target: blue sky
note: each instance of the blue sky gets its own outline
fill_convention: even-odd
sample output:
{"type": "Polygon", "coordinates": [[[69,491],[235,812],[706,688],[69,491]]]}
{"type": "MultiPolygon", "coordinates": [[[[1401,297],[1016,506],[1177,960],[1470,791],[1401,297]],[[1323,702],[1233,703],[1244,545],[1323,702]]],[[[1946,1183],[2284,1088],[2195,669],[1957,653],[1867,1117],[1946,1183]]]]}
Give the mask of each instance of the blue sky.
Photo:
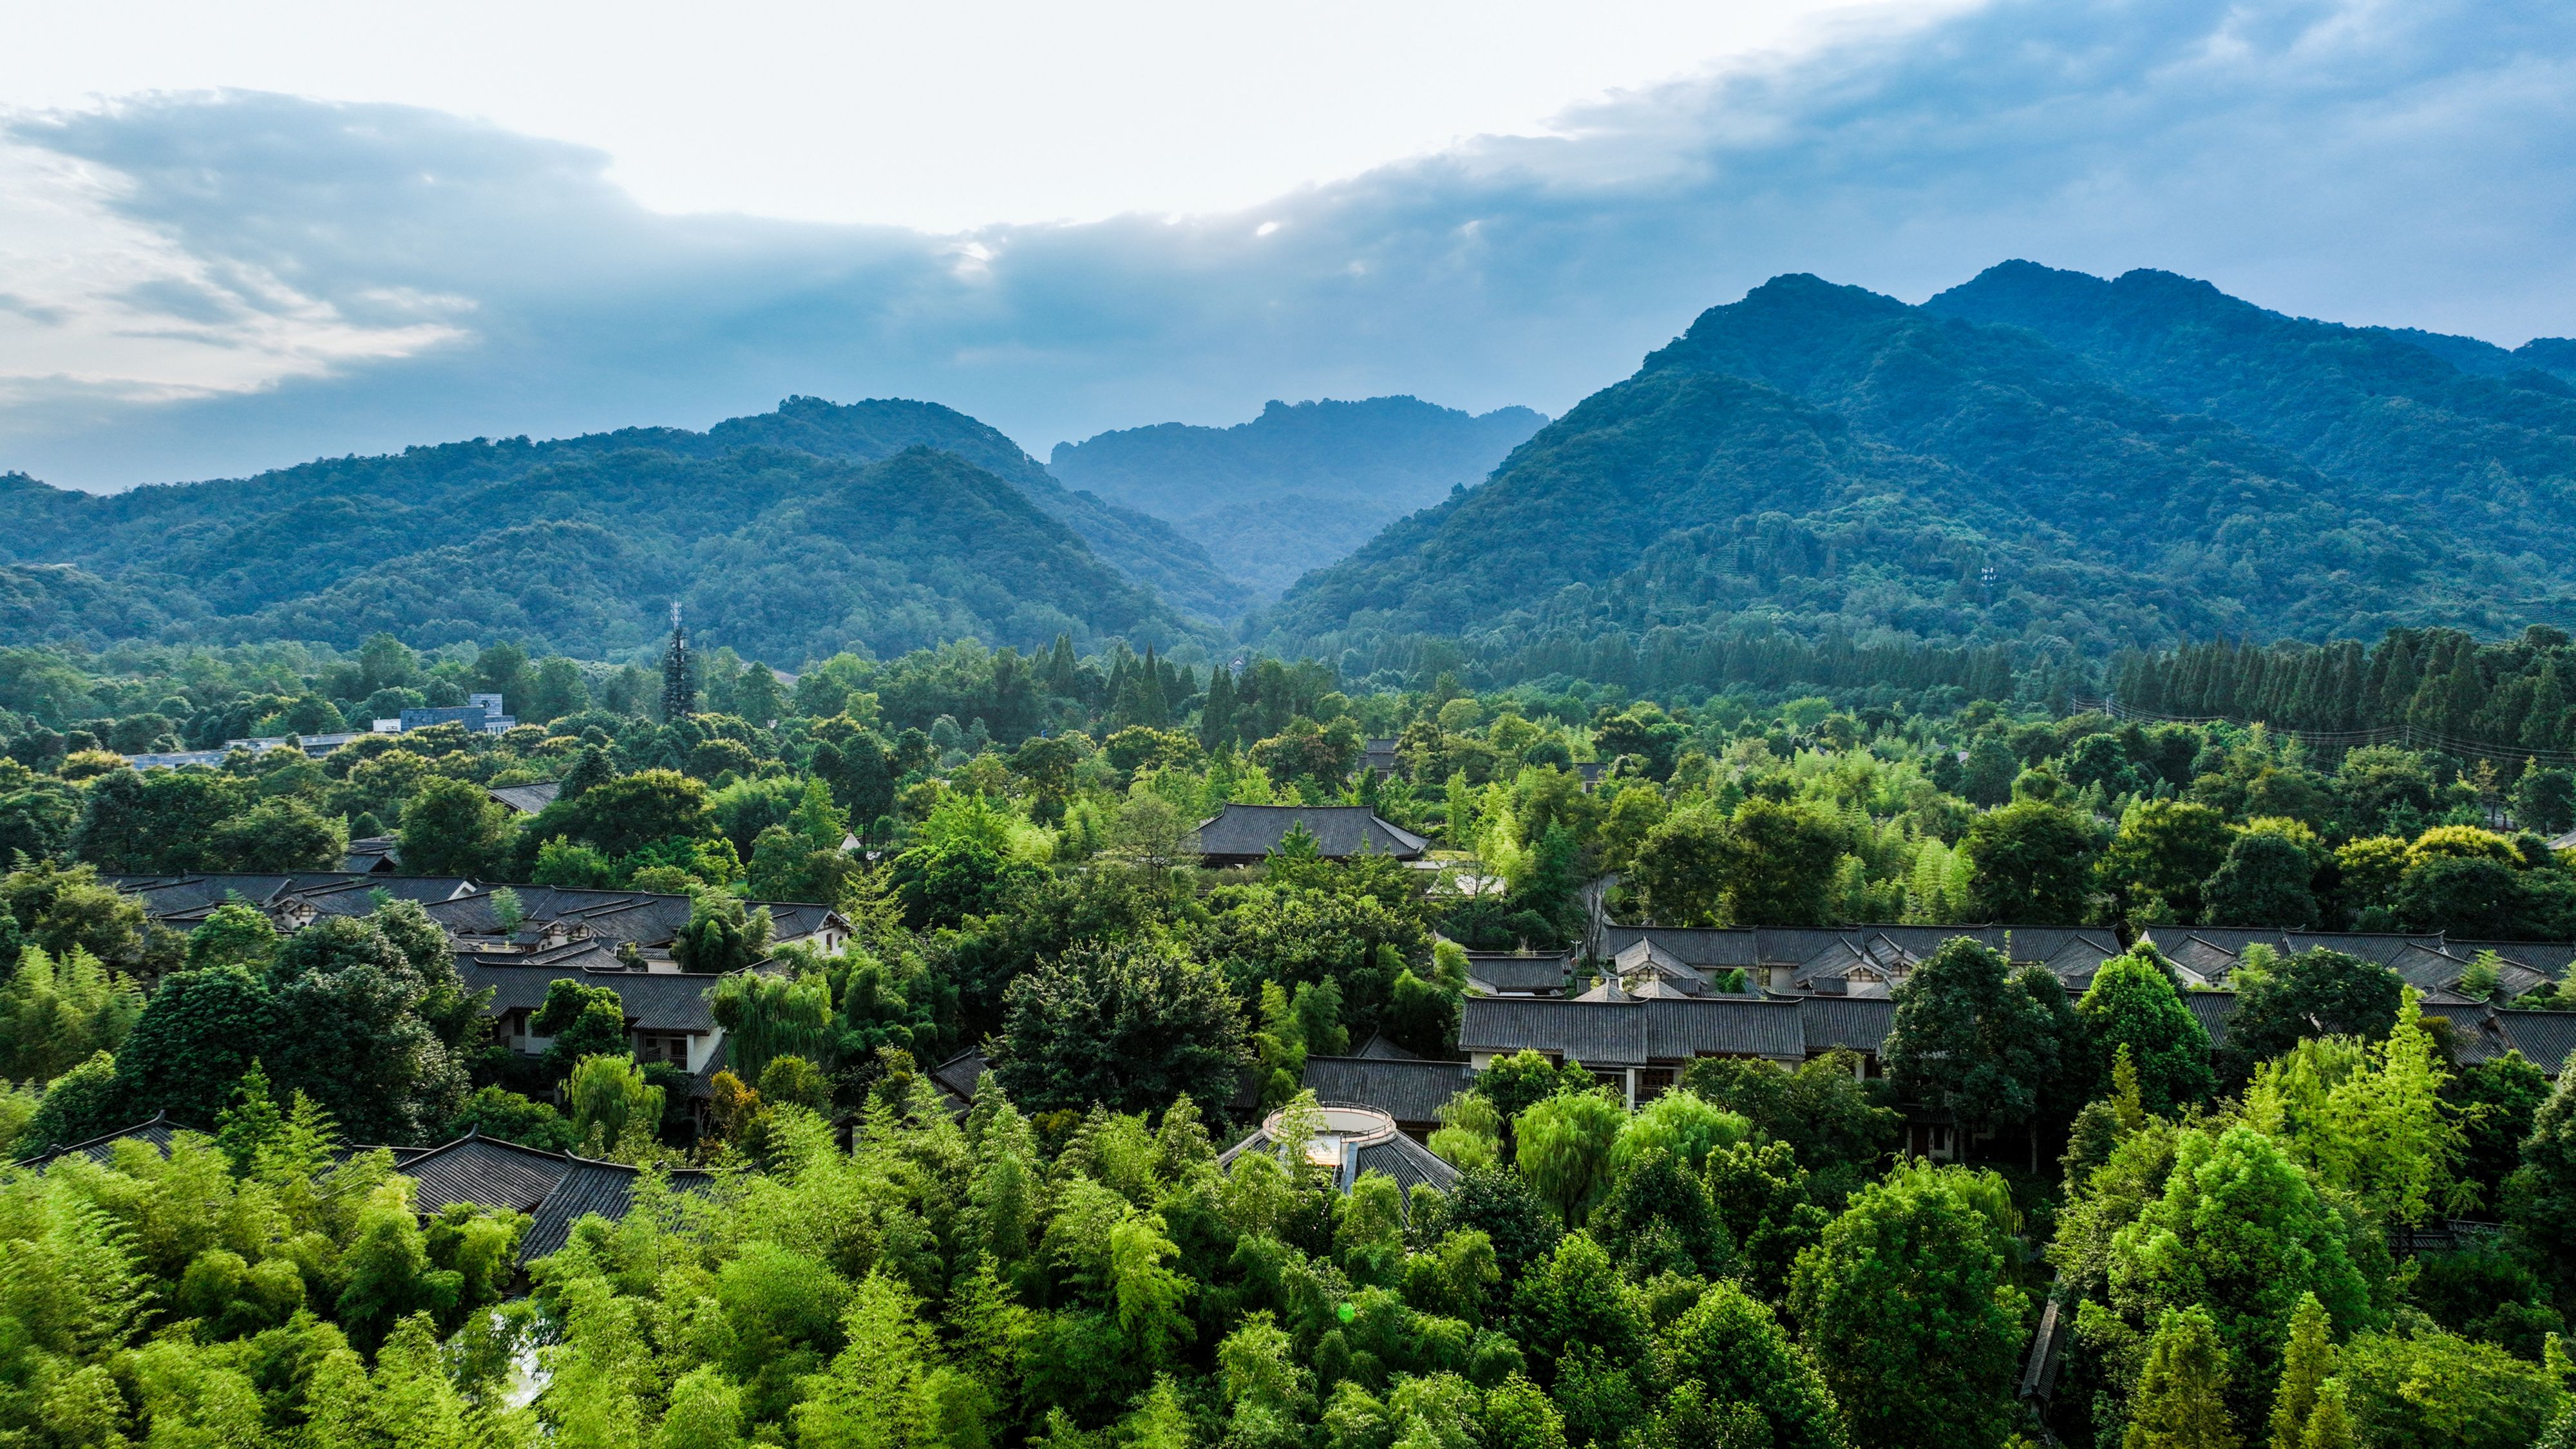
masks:
{"type": "Polygon", "coordinates": [[[311,457],[471,436],[710,422],[797,394],[934,398],[995,423],[1042,458],[1053,441],[1156,420],[1239,421],[1268,399],[1406,393],[1478,410],[1515,402],[1558,413],[1717,305],[1778,272],[1807,271],[1916,300],[2009,256],[2098,272],[2162,266],[2298,315],[2465,332],[2509,345],[2576,328],[2576,8],[2538,3],[2169,3],[1904,6],[1711,27],[1701,6],[1638,14],[1642,43],[1551,43],[1587,10],[1500,6],[1482,29],[1451,16],[1377,34],[1342,10],[1281,41],[1187,30],[1131,56],[1150,11],[1080,43],[1037,27],[992,58],[958,35],[900,34],[864,46],[872,71],[754,25],[652,55],[599,55],[569,96],[519,104],[580,35],[536,36],[476,89],[426,41],[417,73],[333,72],[330,44],[291,60],[168,36],[136,63],[95,33],[43,34],[0,74],[0,466],[85,488],[237,473],[311,457]],[[735,50],[821,54],[769,76],[735,50]]]}

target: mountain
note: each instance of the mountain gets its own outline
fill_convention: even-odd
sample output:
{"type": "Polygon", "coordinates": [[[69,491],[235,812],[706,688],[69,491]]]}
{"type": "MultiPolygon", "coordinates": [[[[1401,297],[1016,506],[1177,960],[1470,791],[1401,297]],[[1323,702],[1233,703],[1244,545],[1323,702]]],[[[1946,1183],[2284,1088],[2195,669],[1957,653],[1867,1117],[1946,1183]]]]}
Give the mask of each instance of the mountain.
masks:
{"type": "Polygon", "coordinates": [[[1477,416],[1400,395],[1356,401],[1270,402],[1255,421],[1222,428],[1171,423],[1104,433],[1080,443],[1058,443],[1048,468],[1068,484],[1173,522],[1230,573],[1273,599],[1307,572],[1345,556],[1395,519],[1483,479],[1504,456],[1548,421],[1543,414],[1511,406],[1477,416]]]}
{"type": "Polygon", "coordinates": [[[1704,315],[1632,377],[1592,396],[1518,448],[1488,483],[1395,524],[1351,558],[1302,582],[1254,626],[1279,648],[1345,648],[1417,635],[1459,637],[1490,651],[1614,635],[1684,641],[1752,630],[1959,645],[2017,644],[2092,654],[2216,635],[2372,637],[2391,625],[2441,623],[2494,632],[2567,603],[2576,542],[2539,521],[2567,516],[2576,479],[2576,404],[2549,375],[2476,377],[2402,338],[2294,322],[2177,278],[2148,289],[2014,265],[1920,307],[1804,275],[1782,277],[1704,315]]]}
{"type": "Polygon", "coordinates": [[[56,489],[21,475],[0,476],[0,570],[0,642],[299,638],[349,645],[381,629],[419,645],[510,638],[594,657],[651,644],[670,598],[684,598],[699,638],[789,667],[855,640],[882,654],[972,634],[994,644],[1041,645],[1060,633],[1167,641],[1192,628],[1149,588],[1111,566],[1045,504],[1093,521],[1120,517],[1057,489],[1042,494],[916,439],[925,430],[992,450],[969,418],[923,404],[864,404],[838,432],[830,405],[799,399],[781,412],[710,430],[637,429],[545,443],[473,440],[378,457],[329,459],[237,480],[145,487],[107,496],[56,489]]]}
{"type": "Polygon", "coordinates": [[[1211,561],[1207,550],[1153,514],[1072,489],[1003,434],[976,419],[938,404],[892,399],[837,405],[818,398],[790,397],[775,412],[727,420],[708,430],[706,446],[719,450],[757,444],[795,448],[822,456],[877,460],[909,447],[925,446],[956,455],[1008,481],[1083,538],[1105,560],[1156,591],[1175,608],[1213,620],[1232,622],[1254,603],[1254,592],[1211,561]]]}

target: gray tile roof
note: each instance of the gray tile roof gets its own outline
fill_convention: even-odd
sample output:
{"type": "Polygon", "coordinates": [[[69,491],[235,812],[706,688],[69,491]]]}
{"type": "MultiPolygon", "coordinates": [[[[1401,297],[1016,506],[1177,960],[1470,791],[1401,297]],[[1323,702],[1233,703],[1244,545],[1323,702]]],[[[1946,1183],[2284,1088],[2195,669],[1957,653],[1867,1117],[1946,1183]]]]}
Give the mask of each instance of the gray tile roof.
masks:
{"type": "Polygon", "coordinates": [[[1803,1061],[1809,1052],[1800,1014],[1807,1001],[1716,995],[1710,996],[1596,1001],[1470,997],[1462,1006],[1461,1051],[1507,1053],[1530,1048],[1594,1066],[1627,1066],[1713,1055],[1759,1056],[1787,1062],[1803,1061]]]}
{"type": "Polygon", "coordinates": [[[164,1114],[157,1114],[149,1120],[77,1143],[46,1146],[44,1150],[19,1159],[21,1166],[42,1166],[76,1153],[103,1164],[111,1162],[115,1144],[126,1139],[145,1142],[164,1155],[168,1153],[172,1140],[180,1131],[191,1130],[173,1122],[164,1114]]]}
{"type": "Polygon", "coordinates": [[[553,980],[569,979],[616,990],[634,1029],[653,1031],[705,1033],[716,1028],[706,993],[723,977],[719,974],[629,970],[601,943],[589,940],[547,952],[512,954],[457,953],[459,974],[468,991],[492,990],[491,1015],[541,1005],[553,980]]]}
{"type": "Polygon", "coordinates": [[[1365,806],[1273,806],[1228,804],[1220,814],[1200,822],[1193,846],[1202,855],[1230,859],[1257,860],[1272,852],[1300,822],[1316,839],[1321,856],[1341,858],[1366,852],[1391,855],[1399,859],[1416,859],[1429,849],[1430,841],[1386,822],[1365,806]]]}
{"type": "Polygon", "coordinates": [[[929,1069],[927,1074],[935,1084],[961,1104],[970,1105],[980,1081],[990,1070],[989,1060],[979,1048],[970,1048],[929,1069]]]}
{"type": "MultiPolygon", "coordinates": [[[[561,1249],[574,1223],[593,1213],[614,1221],[627,1213],[644,1169],[545,1151],[471,1133],[456,1141],[408,1156],[397,1168],[415,1183],[415,1208],[427,1215],[458,1201],[527,1214],[532,1219],[519,1245],[518,1260],[522,1265],[561,1249]]],[[[714,1174],[693,1168],[670,1171],[672,1185],[682,1191],[703,1192],[714,1183],[714,1174]]]]}
{"type": "Polygon", "coordinates": [[[1419,1055],[1392,1042],[1381,1033],[1373,1033],[1353,1055],[1363,1059],[1394,1061],[1418,1061],[1423,1059],[1419,1055]]]}
{"type": "Polygon", "coordinates": [[[1511,994],[1553,993],[1562,991],[1566,985],[1569,963],[1568,953],[1532,954],[1469,951],[1468,955],[1468,977],[1495,992],[1511,994]]]}
{"type": "Polygon", "coordinates": [[[554,802],[560,794],[561,783],[549,781],[522,785],[491,787],[486,792],[489,797],[517,814],[532,815],[554,802]]]}
{"type": "Polygon", "coordinates": [[[1309,1056],[1301,1083],[1321,1100],[1357,1103],[1378,1109],[1408,1129],[1426,1131],[1436,1123],[1440,1108],[1467,1085],[1471,1073],[1464,1062],[1309,1056]]]}
{"type": "Polygon", "coordinates": [[[1650,941],[1685,964],[1700,969],[1738,967],[1750,969],[1764,962],[1757,949],[1757,932],[1741,928],[1678,928],[1633,926],[1605,923],[1601,932],[1599,950],[1613,957],[1639,941],[1650,941]]]}

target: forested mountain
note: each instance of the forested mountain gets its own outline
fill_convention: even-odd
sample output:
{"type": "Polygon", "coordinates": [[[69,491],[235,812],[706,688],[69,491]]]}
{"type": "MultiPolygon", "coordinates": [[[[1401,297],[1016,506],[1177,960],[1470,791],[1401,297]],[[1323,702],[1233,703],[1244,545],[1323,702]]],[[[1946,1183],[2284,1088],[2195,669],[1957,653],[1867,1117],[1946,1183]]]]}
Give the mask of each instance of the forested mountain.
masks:
{"type": "Polygon", "coordinates": [[[1223,428],[1168,423],[1107,433],[1054,447],[1048,467],[1068,484],[1172,521],[1231,574],[1273,598],[1309,571],[1344,557],[1398,517],[1439,500],[1459,485],[1473,486],[1548,420],[1530,409],[1510,406],[1478,416],[1401,395],[1356,401],[1270,402],[1254,421],[1223,428]]]}
{"type": "Polygon", "coordinates": [[[1594,395],[1520,448],[1490,483],[1397,524],[1355,556],[1294,589],[1263,625],[1274,644],[1351,648],[1427,635],[1459,637],[1490,654],[1671,626],[1685,636],[1760,627],[1974,644],[2018,641],[2094,654],[2214,635],[2371,637],[2394,625],[2442,624],[2495,633],[2560,606],[2576,542],[2535,520],[2566,516],[2576,482],[2576,401],[2557,377],[2529,368],[2505,380],[2471,376],[2395,336],[2293,322],[2174,278],[2147,287],[2008,266],[1923,308],[1807,276],[1784,276],[1707,313],[1631,378],[1594,395]],[[2176,293],[2204,316],[2164,317],[2137,297],[2176,293]]]}
{"type": "Polygon", "coordinates": [[[378,457],[329,459],[239,480],[147,487],[105,497],[49,487],[23,475],[0,476],[0,555],[20,565],[0,572],[0,637],[12,642],[143,637],[221,641],[287,637],[350,645],[380,629],[419,644],[511,638],[593,656],[651,642],[669,598],[684,597],[705,638],[790,667],[856,639],[883,653],[974,635],[999,645],[1115,633],[1161,642],[1186,627],[1138,576],[1209,612],[1230,611],[1237,597],[1196,549],[1157,522],[1067,491],[992,429],[935,404],[878,401],[845,408],[803,398],[708,431],[638,429],[552,442],[473,440],[378,457]]]}

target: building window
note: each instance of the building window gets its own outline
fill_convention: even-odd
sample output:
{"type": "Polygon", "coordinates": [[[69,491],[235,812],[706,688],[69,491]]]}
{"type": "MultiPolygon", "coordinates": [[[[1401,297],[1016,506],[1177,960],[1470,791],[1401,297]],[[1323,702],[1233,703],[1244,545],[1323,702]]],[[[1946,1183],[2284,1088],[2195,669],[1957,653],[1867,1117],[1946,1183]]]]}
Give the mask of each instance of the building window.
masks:
{"type": "Polygon", "coordinates": [[[1641,1106],[1674,1088],[1677,1074],[1673,1068],[1639,1068],[1636,1075],[1636,1103],[1641,1106]]]}
{"type": "Polygon", "coordinates": [[[636,1034],[636,1058],[643,1063],[664,1062],[685,1068],[688,1062],[690,1037],[684,1033],[662,1033],[640,1032],[636,1034]]]}

